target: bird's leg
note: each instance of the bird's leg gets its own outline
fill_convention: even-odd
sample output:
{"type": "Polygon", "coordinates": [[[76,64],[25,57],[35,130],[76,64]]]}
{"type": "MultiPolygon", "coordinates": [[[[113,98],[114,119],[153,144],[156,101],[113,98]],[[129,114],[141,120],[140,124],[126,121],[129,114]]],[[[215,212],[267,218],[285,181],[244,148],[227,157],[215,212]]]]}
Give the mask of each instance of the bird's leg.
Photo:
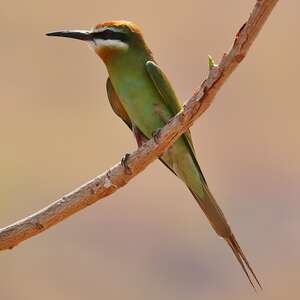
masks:
{"type": "MultiPolygon", "coordinates": [[[[170,115],[167,113],[166,112],[162,107],[158,105],[154,105],[154,111],[155,113],[160,119],[164,124],[166,124],[168,123],[170,119],[170,115]]],[[[161,128],[157,128],[152,134],[152,136],[154,139],[155,143],[158,143],[158,140],[160,136],[161,128]]]]}
{"type": "Polygon", "coordinates": [[[123,158],[122,157],[121,163],[125,170],[125,174],[130,175],[132,174],[132,172],[129,166],[128,165],[128,159],[130,155],[129,153],[126,153],[123,158]]]}
{"type": "Polygon", "coordinates": [[[160,136],[161,130],[161,128],[157,128],[152,134],[153,140],[154,138],[155,143],[158,143],[158,140],[160,136]]]}
{"type": "Polygon", "coordinates": [[[142,146],[147,140],[146,138],[138,128],[134,125],[133,124],[132,129],[133,133],[135,137],[138,147],[138,148],[142,146]]]}

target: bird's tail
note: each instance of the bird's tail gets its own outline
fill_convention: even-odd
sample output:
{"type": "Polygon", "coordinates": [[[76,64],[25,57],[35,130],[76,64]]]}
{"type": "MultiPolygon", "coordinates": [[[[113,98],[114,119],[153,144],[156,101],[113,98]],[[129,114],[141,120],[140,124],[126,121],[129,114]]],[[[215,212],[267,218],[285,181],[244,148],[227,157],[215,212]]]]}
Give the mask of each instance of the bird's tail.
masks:
{"type": "Polygon", "coordinates": [[[262,286],[256,275],[243,252],[236,239],[221,209],[218,205],[216,201],[211,193],[208,188],[206,184],[203,184],[204,192],[204,196],[198,197],[194,192],[190,190],[199,205],[205,214],[216,233],[224,239],[225,239],[228,244],[232,250],[235,256],[243,270],[253,288],[256,292],[256,288],[252,278],[262,290],[262,286]]]}

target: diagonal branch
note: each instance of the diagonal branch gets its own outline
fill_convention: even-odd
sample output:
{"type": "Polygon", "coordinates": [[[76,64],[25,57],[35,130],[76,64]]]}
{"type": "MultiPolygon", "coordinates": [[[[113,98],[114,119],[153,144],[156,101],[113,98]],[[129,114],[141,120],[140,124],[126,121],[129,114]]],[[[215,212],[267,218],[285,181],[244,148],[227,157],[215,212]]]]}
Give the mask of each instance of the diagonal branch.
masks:
{"type": "Polygon", "coordinates": [[[154,138],[148,141],[135,151],[126,157],[126,163],[120,162],[105,172],[58,200],[54,202],[47,207],[15,223],[0,230],[0,250],[11,249],[19,243],[44,231],[84,208],[113,193],[126,184],[134,177],[142,171],[152,162],[165,152],[165,150],[173,144],[180,135],[186,131],[201,114],[203,114],[212,102],[216,94],[229,76],[243,59],[276,4],[279,0],[257,0],[252,12],[248,20],[241,28],[236,36],[234,43],[229,53],[224,55],[219,65],[215,65],[211,59],[209,62],[209,74],[200,87],[188,101],[184,106],[183,110],[170,120],[166,126],[157,132],[154,138]]]}

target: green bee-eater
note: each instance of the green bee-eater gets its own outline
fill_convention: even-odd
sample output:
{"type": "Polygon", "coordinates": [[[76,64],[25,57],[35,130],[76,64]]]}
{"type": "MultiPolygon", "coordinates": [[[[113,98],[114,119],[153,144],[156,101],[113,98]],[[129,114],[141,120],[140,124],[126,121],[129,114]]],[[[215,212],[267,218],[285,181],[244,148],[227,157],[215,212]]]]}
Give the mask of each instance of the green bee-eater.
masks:
{"type": "MultiPolygon", "coordinates": [[[[98,24],[90,31],[71,30],[48,33],[49,36],[57,36],[78,39],[88,42],[106,65],[109,76],[106,86],[109,100],[113,110],[127,125],[133,132],[139,146],[146,140],[151,138],[154,132],[165,125],[167,121],[179,112],[182,108],[175,93],[166,76],[156,63],[150,50],[146,44],[139,28],[131,22],[125,21],[113,21],[98,24]]],[[[188,131],[179,138],[159,159],[186,184],[217,234],[226,240],[253,287],[253,283],[247,270],[249,270],[260,287],[260,283],[242,251],[221,209],[209,190],[208,186],[196,158],[190,132],[188,131]]]]}

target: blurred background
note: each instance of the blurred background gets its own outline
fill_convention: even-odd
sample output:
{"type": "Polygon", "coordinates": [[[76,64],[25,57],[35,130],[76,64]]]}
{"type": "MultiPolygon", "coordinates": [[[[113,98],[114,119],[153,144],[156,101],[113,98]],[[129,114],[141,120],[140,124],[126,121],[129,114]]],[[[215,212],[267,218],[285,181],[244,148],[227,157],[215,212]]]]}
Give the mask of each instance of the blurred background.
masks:
{"type": "MultiPolygon", "coordinates": [[[[0,152],[0,226],[5,226],[40,209],[115,164],[125,153],[135,149],[135,141],[125,125],[113,114],[108,102],[105,89],[107,74],[104,66],[88,47],[79,41],[47,38],[43,33],[61,29],[87,29],[98,22],[113,19],[129,19],[139,24],[151,49],[173,84],[182,102],[186,101],[207,74],[209,53],[217,62],[231,46],[235,34],[247,18],[255,0],[199,1],[97,1],[3,1],[0,11],[1,38],[0,57],[0,103],[1,107],[0,128],[1,143],[0,152]]],[[[42,299],[125,299],[165,300],[186,299],[253,299],[253,292],[227,245],[215,235],[192,197],[182,183],[159,163],[155,162],[123,189],[38,236],[23,243],[13,250],[0,253],[0,298],[4,300],[42,299]]],[[[264,286],[264,292],[259,295],[259,299],[282,299],[288,295],[296,300],[299,296],[300,256],[299,214],[300,172],[299,66],[298,55],[300,51],[299,1],[280,1],[247,57],[222,89],[209,110],[191,129],[201,165],[212,190],[228,218],[236,235],[264,286]]]]}

